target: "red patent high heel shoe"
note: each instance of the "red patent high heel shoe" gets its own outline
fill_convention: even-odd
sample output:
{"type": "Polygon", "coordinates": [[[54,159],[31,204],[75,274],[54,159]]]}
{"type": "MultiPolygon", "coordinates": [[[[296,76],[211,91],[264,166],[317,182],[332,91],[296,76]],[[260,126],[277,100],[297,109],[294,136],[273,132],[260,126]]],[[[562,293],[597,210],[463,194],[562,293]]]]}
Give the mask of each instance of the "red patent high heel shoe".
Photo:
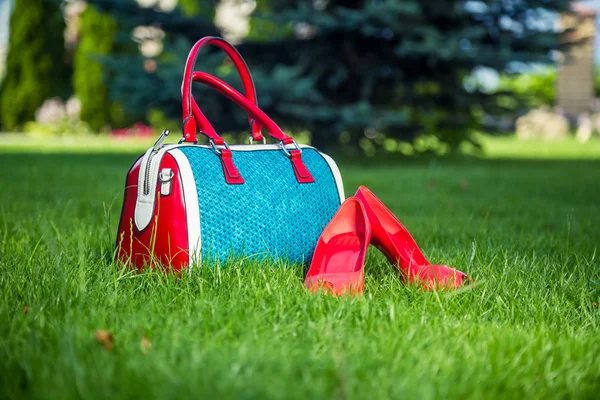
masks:
{"type": "Polygon", "coordinates": [[[363,203],[372,227],[372,242],[379,250],[383,252],[391,263],[398,266],[402,275],[409,282],[418,284],[421,288],[429,290],[440,289],[456,289],[468,281],[468,276],[462,272],[445,265],[432,265],[425,257],[408,231],[403,225],[372,192],[362,185],[354,196],[363,203]]]}
{"type": "Polygon", "coordinates": [[[315,249],[310,267],[305,280],[304,284],[312,293],[321,289],[333,295],[354,294],[362,293],[364,289],[364,263],[366,254],[371,238],[371,228],[363,204],[355,198],[350,197],[341,206],[321,235],[315,249]]]}

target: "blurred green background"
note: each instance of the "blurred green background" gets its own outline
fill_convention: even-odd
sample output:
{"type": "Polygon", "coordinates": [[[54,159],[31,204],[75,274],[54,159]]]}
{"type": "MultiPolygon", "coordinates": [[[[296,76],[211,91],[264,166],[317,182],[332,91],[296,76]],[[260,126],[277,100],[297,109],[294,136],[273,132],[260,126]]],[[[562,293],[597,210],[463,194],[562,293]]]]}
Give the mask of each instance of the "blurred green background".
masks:
{"type": "MultiPolygon", "coordinates": [[[[256,85],[260,107],[286,130],[321,148],[337,148],[352,155],[450,153],[465,147],[478,150],[480,134],[511,134],[518,130],[523,138],[561,138],[578,133],[578,139],[585,143],[596,133],[600,120],[596,115],[596,71],[583,62],[582,74],[560,78],[561,63],[569,62],[569,49],[576,47],[593,59],[593,47],[580,44],[594,39],[594,2],[574,3],[562,0],[495,0],[487,1],[443,0],[313,0],[309,1],[261,0],[0,0],[0,72],[0,127],[3,132],[23,132],[33,135],[71,135],[152,136],[164,128],[181,131],[180,87],[184,63],[193,42],[206,35],[220,35],[236,44],[250,66],[256,85]],[[561,99],[558,88],[560,79],[581,81],[592,90],[574,94],[583,105],[573,111],[568,107],[574,93],[561,99]],[[577,23],[569,23],[561,15],[577,15],[577,23]],[[593,32],[581,34],[584,25],[593,32]]],[[[204,87],[194,88],[195,98],[218,131],[236,142],[249,131],[246,115],[228,100],[204,87]]],[[[215,74],[241,89],[235,68],[216,48],[202,52],[195,68],[215,74]]]]}

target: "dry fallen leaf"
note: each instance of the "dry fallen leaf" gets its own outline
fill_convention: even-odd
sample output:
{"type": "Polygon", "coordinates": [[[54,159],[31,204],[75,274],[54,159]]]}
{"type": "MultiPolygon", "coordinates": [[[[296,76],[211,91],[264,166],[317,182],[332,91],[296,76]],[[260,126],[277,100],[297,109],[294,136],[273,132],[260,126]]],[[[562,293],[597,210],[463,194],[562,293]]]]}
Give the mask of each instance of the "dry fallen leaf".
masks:
{"type": "Polygon", "coordinates": [[[145,354],[149,351],[152,346],[151,342],[144,336],[143,336],[140,342],[140,345],[141,351],[145,354]]]}
{"type": "Polygon", "coordinates": [[[598,308],[599,305],[598,302],[594,302],[592,303],[593,307],[598,308]]]}
{"type": "Polygon", "coordinates": [[[96,339],[100,345],[101,344],[107,351],[112,351],[114,344],[114,339],[113,334],[109,332],[104,330],[97,330],[96,333],[96,339]]]}
{"type": "Polygon", "coordinates": [[[29,307],[27,306],[25,306],[23,310],[23,311],[26,315],[29,311],[29,307]]]}

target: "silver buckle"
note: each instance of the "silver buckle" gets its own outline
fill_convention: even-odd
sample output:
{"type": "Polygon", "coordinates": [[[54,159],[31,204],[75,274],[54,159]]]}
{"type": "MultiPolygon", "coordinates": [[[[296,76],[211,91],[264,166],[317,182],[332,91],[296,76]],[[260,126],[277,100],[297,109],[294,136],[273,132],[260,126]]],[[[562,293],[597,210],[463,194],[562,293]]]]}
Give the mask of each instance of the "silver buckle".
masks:
{"type": "MultiPolygon", "coordinates": [[[[280,141],[279,143],[282,150],[286,156],[291,157],[292,156],[288,149],[287,150],[286,146],[283,141],[280,141]]],[[[290,150],[297,150],[301,153],[302,153],[302,149],[299,146],[297,142],[293,138],[292,144],[294,147],[295,148],[290,150]]]]}
{"type": "MultiPolygon", "coordinates": [[[[220,151],[219,149],[216,144],[215,144],[213,139],[209,139],[209,142],[212,147],[213,151],[218,155],[220,156],[222,153],[221,149],[220,151]]],[[[226,142],[224,142],[223,147],[230,151],[231,151],[230,147],[229,146],[226,142]]]]}
{"type": "MultiPolygon", "coordinates": [[[[250,135],[248,140],[249,144],[253,144],[253,139],[252,135],[250,135]]],[[[262,144],[266,144],[266,138],[263,136],[262,144]]]]}

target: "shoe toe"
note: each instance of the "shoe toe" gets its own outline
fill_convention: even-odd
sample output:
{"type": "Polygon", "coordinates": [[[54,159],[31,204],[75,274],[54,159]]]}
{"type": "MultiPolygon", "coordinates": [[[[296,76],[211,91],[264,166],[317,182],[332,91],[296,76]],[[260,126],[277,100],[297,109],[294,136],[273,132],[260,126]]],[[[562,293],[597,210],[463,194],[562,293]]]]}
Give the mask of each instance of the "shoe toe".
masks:
{"type": "Polygon", "coordinates": [[[424,267],[417,273],[416,277],[419,281],[419,285],[425,289],[430,290],[454,290],[466,284],[470,279],[466,274],[454,268],[444,265],[429,265],[431,266],[424,267]]]}

